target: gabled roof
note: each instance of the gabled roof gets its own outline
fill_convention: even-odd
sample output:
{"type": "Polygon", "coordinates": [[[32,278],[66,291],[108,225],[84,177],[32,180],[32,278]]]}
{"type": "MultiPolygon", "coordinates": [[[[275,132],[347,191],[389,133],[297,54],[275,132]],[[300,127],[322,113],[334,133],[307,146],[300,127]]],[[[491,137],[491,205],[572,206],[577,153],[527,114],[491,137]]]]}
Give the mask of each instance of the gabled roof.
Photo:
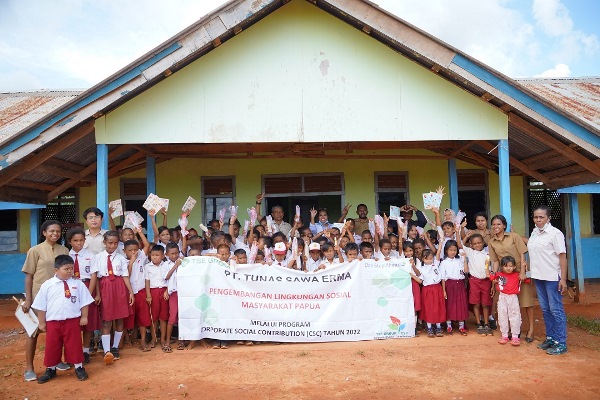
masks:
{"type": "MultiPolygon", "coordinates": [[[[563,107],[526,84],[512,79],[365,0],[306,0],[310,3],[390,47],[407,58],[508,114],[512,171],[528,175],[553,187],[562,187],[600,180],[600,129],[595,121],[573,115],[574,108],[563,107]]],[[[285,7],[289,0],[233,0],[214,11],[132,63],[50,113],[34,124],[13,134],[10,139],[0,144],[0,189],[13,188],[16,180],[22,187],[33,185],[32,170],[54,158],[55,164],[66,159],[55,156],[77,142],[94,144],[93,121],[218,47],[281,7],[285,7]]],[[[454,157],[489,168],[494,168],[496,143],[482,141],[467,142],[449,142],[446,149],[436,146],[433,150],[447,157],[454,157]]],[[[109,173],[114,176],[128,171],[143,161],[144,153],[152,154],[152,149],[142,146],[111,146],[109,173]]],[[[49,197],[92,176],[96,165],[77,159],[75,165],[57,182],[54,191],[32,186],[31,200],[49,197]]]]}

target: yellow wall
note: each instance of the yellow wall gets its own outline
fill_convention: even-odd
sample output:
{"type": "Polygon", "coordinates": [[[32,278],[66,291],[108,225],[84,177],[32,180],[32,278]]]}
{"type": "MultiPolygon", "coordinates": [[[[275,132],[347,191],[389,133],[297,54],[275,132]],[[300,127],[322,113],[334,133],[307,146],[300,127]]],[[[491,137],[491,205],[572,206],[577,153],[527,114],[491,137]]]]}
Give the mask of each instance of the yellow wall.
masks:
{"type": "Polygon", "coordinates": [[[288,142],[355,141],[368,139],[373,141],[437,140],[474,140],[507,138],[508,122],[504,113],[401,55],[378,41],[303,0],[293,0],[256,24],[96,121],[96,138],[98,143],[242,143],[279,141],[288,142]]]}
{"type": "Polygon", "coordinates": [[[19,210],[18,215],[18,235],[19,235],[18,239],[19,241],[18,246],[19,252],[24,253],[31,247],[30,242],[30,217],[31,213],[30,210],[19,210]]]}
{"type": "MultiPolygon", "coordinates": [[[[189,219],[192,225],[197,226],[201,220],[201,176],[235,176],[236,188],[236,203],[242,210],[254,205],[256,194],[261,193],[262,174],[284,174],[342,172],[345,180],[345,196],[342,201],[354,205],[349,215],[353,218],[356,205],[363,202],[367,205],[371,216],[375,210],[374,172],[408,171],[409,202],[422,209],[422,193],[434,190],[439,186],[448,187],[448,177],[447,160],[360,160],[304,159],[254,159],[244,160],[194,159],[175,159],[157,165],[157,195],[170,199],[170,225],[175,226],[178,214],[188,195],[199,201],[189,219]]],[[[513,207],[513,224],[517,232],[525,233],[524,222],[523,177],[511,177],[511,199],[513,207]]],[[[498,175],[488,171],[488,183],[490,215],[499,213],[498,175]]],[[[80,211],[95,204],[95,187],[80,188],[80,211]]],[[[109,181],[109,200],[120,198],[120,179],[116,178],[109,181]]],[[[477,169],[478,167],[462,162],[457,162],[457,169],[477,169]]],[[[138,171],[122,178],[135,178],[144,177],[144,171],[138,171]]],[[[441,208],[449,207],[449,196],[445,196],[441,208]]],[[[425,151],[419,151],[424,154],[432,154],[425,151]]],[[[432,214],[428,211],[428,216],[432,218],[432,214]]]]}

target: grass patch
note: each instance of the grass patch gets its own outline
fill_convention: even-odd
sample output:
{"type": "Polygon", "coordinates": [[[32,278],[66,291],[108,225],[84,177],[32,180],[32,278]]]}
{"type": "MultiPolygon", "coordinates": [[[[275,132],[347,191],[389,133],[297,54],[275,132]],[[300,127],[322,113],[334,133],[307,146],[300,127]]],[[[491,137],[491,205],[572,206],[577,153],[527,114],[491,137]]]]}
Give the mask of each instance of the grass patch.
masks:
{"type": "Polygon", "coordinates": [[[596,320],[587,319],[583,317],[579,316],[567,316],[567,322],[588,332],[596,336],[600,336],[600,321],[596,320]]]}
{"type": "Polygon", "coordinates": [[[365,356],[365,352],[361,350],[358,350],[356,353],[356,355],[364,357],[365,356]]]}
{"type": "Polygon", "coordinates": [[[305,351],[300,351],[302,352],[298,353],[298,356],[302,357],[310,355],[309,354],[309,352],[305,351]]]}

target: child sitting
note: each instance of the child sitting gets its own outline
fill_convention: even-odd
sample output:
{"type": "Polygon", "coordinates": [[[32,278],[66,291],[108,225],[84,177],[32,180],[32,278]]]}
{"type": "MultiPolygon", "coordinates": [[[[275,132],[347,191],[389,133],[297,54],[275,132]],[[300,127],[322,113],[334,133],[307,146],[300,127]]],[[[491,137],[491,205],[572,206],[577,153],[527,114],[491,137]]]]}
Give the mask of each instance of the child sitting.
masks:
{"type": "Polygon", "coordinates": [[[38,383],[45,383],[56,376],[56,367],[61,361],[62,352],[64,347],[65,362],[74,364],[76,377],[80,380],[86,380],[88,375],[83,366],[84,357],[81,342],[81,327],[87,324],[88,305],[94,301],[84,283],[77,279],[73,279],[74,267],[74,260],[69,255],[60,255],[55,258],[54,270],[55,276],[43,283],[31,307],[38,310],[39,331],[47,331],[46,344],[44,358],[44,364],[47,368],[45,373],[38,378],[38,383]]]}

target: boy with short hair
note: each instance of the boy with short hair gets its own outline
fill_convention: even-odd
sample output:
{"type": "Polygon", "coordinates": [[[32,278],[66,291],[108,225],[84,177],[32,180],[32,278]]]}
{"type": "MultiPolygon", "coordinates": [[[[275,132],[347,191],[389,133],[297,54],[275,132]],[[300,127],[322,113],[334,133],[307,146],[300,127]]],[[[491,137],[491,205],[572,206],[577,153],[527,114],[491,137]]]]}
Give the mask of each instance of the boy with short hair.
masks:
{"type": "Polygon", "coordinates": [[[32,305],[34,309],[38,310],[39,331],[47,331],[44,364],[47,368],[45,373],[38,378],[38,383],[45,383],[56,376],[56,365],[61,362],[61,356],[64,348],[65,361],[74,364],[77,380],[86,380],[88,375],[83,366],[84,357],[81,342],[81,327],[87,324],[88,305],[94,301],[84,283],[77,279],[73,279],[74,267],[74,260],[69,255],[60,255],[56,257],[54,266],[55,276],[43,283],[32,305]]]}

